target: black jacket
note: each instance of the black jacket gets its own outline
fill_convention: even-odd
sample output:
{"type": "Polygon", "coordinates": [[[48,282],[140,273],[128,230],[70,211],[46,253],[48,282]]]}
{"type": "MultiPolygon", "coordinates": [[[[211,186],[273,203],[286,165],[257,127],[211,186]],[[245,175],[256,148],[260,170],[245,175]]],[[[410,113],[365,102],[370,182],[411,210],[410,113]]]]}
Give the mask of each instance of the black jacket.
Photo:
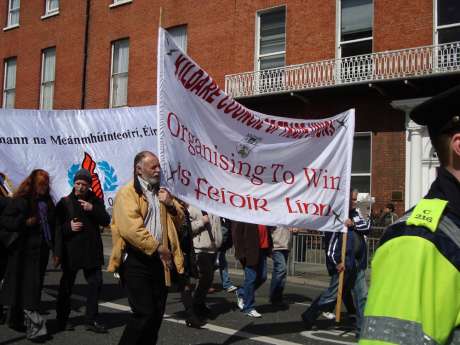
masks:
{"type": "Polygon", "coordinates": [[[110,217],[105,208],[103,201],[96,197],[94,193],[90,191],[84,199],[93,205],[92,211],[84,211],[73,192],[73,190],[68,196],[61,199],[58,203],[56,209],[57,218],[55,254],[61,258],[63,269],[67,268],[73,270],[82,268],[87,269],[94,268],[102,266],[104,262],[102,241],[101,237],[100,226],[107,226],[110,222],[110,217]],[[83,230],[76,232],[71,230],[70,220],[77,218],[83,223],[83,230]]]}
{"type": "Polygon", "coordinates": [[[50,250],[53,246],[55,217],[54,206],[51,200],[47,200],[48,204],[48,223],[50,227],[52,243],[45,241],[40,224],[26,226],[26,219],[32,216],[37,216],[32,209],[31,201],[25,198],[20,197],[11,199],[0,217],[0,222],[6,231],[19,233],[17,240],[9,247],[8,254],[8,265],[3,288],[1,292],[0,301],[7,305],[20,305],[25,309],[34,310],[38,310],[41,297],[41,290],[50,250]]]}
{"type": "Polygon", "coordinates": [[[9,198],[5,197],[0,196],[0,215],[1,215],[3,211],[6,207],[8,200],[8,199],[9,198]]]}

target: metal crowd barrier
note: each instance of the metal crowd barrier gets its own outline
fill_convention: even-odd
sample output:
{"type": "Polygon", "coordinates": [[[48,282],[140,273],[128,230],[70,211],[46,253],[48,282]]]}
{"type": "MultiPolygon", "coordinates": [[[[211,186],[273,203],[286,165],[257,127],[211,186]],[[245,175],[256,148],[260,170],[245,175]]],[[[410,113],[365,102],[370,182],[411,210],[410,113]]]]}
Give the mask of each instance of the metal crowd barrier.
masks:
{"type": "MultiPolygon", "coordinates": [[[[288,265],[288,275],[295,276],[304,275],[311,270],[313,265],[317,265],[312,270],[320,270],[325,269],[326,255],[326,249],[324,245],[324,237],[323,233],[316,231],[307,231],[294,234],[293,235],[288,265]]],[[[367,237],[368,263],[369,268],[373,256],[378,246],[379,240],[384,228],[382,227],[372,227],[371,236],[367,237]]],[[[230,268],[242,268],[238,262],[234,257],[234,248],[232,248],[227,251],[227,257],[230,268]]]]}
{"type": "MultiPolygon", "coordinates": [[[[289,275],[298,275],[303,273],[307,265],[326,265],[326,250],[324,242],[324,234],[316,231],[309,231],[305,232],[294,234],[290,254],[289,275]]],[[[378,246],[380,236],[378,237],[367,237],[368,263],[369,268],[373,256],[378,246]]],[[[374,227],[371,233],[376,234],[381,234],[385,228],[374,227]]]]}

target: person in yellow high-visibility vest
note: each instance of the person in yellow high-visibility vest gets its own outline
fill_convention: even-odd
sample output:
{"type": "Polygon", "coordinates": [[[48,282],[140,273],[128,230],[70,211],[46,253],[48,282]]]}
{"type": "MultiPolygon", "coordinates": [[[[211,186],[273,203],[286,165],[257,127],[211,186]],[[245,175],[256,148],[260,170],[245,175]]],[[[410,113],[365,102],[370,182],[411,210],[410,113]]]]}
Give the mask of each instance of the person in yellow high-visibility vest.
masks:
{"type": "Polygon", "coordinates": [[[416,123],[427,126],[431,141],[438,155],[441,167],[427,195],[402,217],[387,229],[373,258],[372,265],[371,283],[364,315],[364,320],[359,345],[370,345],[397,344],[402,345],[449,345],[460,344],[460,85],[434,97],[414,108],[410,116],[416,123]]]}

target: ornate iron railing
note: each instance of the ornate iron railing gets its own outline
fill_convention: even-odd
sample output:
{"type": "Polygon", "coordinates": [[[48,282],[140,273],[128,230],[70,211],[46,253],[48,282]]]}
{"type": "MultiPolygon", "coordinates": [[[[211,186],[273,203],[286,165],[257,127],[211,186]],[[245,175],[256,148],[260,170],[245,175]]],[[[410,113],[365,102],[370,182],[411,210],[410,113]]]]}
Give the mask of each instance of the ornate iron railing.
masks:
{"type": "Polygon", "coordinates": [[[446,73],[460,72],[460,41],[447,44],[420,47],[391,51],[380,52],[337,59],[333,59],[258,71],[227,75],[225,79],[225,89],[228,94],[236,98],[267,94],[293,91],[358,83],[366,83],[382,80],[402,79],[446,73]]]}

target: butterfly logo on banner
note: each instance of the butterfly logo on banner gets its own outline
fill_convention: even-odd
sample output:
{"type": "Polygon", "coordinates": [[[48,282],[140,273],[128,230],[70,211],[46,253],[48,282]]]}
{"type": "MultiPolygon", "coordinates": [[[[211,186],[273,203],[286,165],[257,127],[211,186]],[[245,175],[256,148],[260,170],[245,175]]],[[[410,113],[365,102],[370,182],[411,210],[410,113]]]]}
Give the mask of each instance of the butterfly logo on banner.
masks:
{"type": "Polygon", "coordinates": [[[74,182],[74,178],[77,171],[81,168],[85,169],[89,171],[92,177],[91,189],[95,193],[98,198],[104,199],[104,192],[110,192],[115,191],[118,187],[118,178],[113,167],[106,161],[102,161],[96,162],[91,156],[91,155],[85,152],[84,157],[81,163],[73,164],[69,167],[67,174],[69,186],[73,186],[74,182]],[[97,170],[104,175],[103,185],[101,181],[100,176],[97,171],[97,170]]]}

